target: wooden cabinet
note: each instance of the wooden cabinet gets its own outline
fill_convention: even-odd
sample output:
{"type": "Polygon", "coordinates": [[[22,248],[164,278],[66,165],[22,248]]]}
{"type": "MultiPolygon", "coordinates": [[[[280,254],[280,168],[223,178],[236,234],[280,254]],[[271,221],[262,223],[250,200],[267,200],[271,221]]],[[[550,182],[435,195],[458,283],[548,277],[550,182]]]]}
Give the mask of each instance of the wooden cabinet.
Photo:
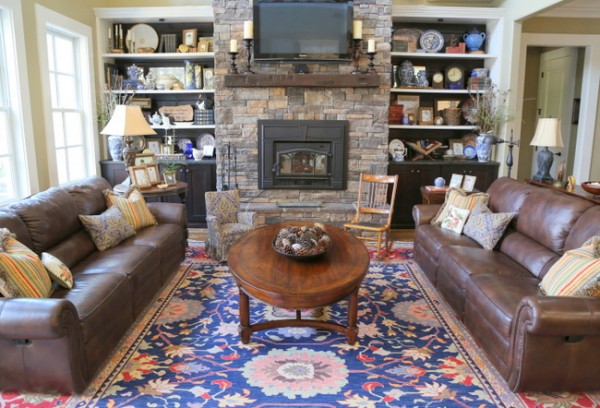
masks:
{"type": "Polygon", "coordinates": [[[424,185],[432,185],[436,177],[443,177],[448,183],[453,173],[472,175],[477,177],[475,188],[485,192],[489,186],[498,176],[499,163],[495,162],[480,163],[476,161],[424,161],[420,162],[390,162],[387,174],[400,176],[395,202],[392,224],[392,228],[414,228],[412,213],[413,206],[422,202],[420,187],[424,185]]]}

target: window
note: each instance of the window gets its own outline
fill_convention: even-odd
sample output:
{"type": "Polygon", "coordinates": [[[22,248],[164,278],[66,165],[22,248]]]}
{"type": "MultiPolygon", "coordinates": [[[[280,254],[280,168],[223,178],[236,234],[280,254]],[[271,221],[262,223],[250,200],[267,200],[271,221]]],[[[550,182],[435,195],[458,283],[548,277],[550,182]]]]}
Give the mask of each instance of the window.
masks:
{"type": "Polygon", "coordinates": [[[47,143],[50,178],[51,184],[61,184],[84,177],[96,174],[97,148],[95,117],[93,84],[91,80],[93,76],[90,52],[91,31],[89,27],[40,6],[36,4],[36,17],[40,18],[38,29],[38,38],[42,36],[46,46],[45,52],[41,52],[41,59],[42,82],[47,81],[45,96],[45,106],[48,134],[47,143]]]}
{"type": "Polygon", "coordinates": [[[25,81],[20,78],[19,66],[26,66],[24,50],[22,17],[20,13],[20,3],[15,0],[0,0],[0,205],[17,200],[31,194],[32,189],[37,189],[37,173],[34,160],[30,160],[25,146],[33,146],[31,114],[28,109],[22,108],[29,105],[29,92],[25,81]]]}

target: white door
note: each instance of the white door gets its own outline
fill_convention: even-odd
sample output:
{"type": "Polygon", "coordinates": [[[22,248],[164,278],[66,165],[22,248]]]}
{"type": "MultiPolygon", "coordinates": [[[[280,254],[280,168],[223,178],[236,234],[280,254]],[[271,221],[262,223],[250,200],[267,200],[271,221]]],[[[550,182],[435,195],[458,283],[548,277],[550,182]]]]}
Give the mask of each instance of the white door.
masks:
{"type": "MultiPolygon", "coordinates": [[[[561,156],[555,156],[550,173],[552,177],[556,178],[556,172],[558,164],[569,157],[569,153],[571,122],[571,116],[575,83],[577,56],[577,49],[573,47],[566,47],[541,53],[539,78],[540,78],[537,97],[538,105],[538,118],[561,118],[561,131],[564,148],[548,148],[553,152],[561,152],[561,156]]],[[[537,170],[536,151],[534,151],[531,174],[535,174],[537,170]]]]}

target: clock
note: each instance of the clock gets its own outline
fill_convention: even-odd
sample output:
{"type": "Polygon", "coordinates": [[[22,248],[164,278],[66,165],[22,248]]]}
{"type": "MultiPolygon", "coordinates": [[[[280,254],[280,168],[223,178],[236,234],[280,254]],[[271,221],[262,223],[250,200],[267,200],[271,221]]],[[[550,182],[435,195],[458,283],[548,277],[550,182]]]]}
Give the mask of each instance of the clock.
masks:
{"type": "Polygon", "coordinates": [[[433,74],[432,79],[432,88],[437,89],[442,89],[444,84],[444,76],[442,72],[437,72],[433,74]]]}
{"type": "Polygon", "coordinates": [[[447,89],[464,89],[464,69],[461,65],[455,64],[451,64],[446,67],[445,72],[445,85],[447,89]]]}

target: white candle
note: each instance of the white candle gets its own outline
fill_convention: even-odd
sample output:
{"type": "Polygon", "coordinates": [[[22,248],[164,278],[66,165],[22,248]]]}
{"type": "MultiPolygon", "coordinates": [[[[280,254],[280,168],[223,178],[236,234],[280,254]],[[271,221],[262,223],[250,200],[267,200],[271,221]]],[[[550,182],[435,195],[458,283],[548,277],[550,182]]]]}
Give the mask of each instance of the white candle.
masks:
{"type": "Polygon", "coordinates": [[[362,32],[363,24],[362,20],[354,20],[353,23],[353,38],[356,39],[362,39],[362,32]]]}
{"type": "Polygon", "coordinates": [[[253,22],[250,20],[246,21],[244,21],[243,36],[244,39],[253,39],[253,22]]]}
{"type": "Polygon", "coordinates": [[[375,40],[373,39],[369,39],[368,42],[368,47],[367,52],[372,53],[376,52],[375,51],[375,40]]]}
{"type": "Polygon", "coordinates": [[[108,38],[109,40],[112,39],[112,27],[109,27],[108,30],[108,38]]]}
{"type": "Polygon", "coordinates": [[[237,52],[238,48],[237,41],[236,39],[231,39],[230,42],[230,52],[237,52]]]}

